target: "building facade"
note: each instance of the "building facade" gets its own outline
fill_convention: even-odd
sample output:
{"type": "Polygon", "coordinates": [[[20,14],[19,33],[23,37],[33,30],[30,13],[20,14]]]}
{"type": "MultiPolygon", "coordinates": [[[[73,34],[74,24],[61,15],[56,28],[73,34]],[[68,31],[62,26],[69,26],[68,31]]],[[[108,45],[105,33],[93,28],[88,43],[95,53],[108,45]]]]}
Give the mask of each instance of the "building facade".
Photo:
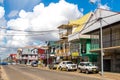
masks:
{"type": "Polygon", "coordinates": [[[21,61],[20,59],[21,63],[25,64],[29,64],[33,61],[37,61],[38,59],[38,49],[36,48],[26,48],[22,49],[22,54],[20,55],[21,57],[21,61]]]}
{"type": "Polygon", "coordinates": [[[101,60],[101,45],[103,45],[103,53],[104,51],[103,57],[103,61],[104,71],[120,72],[120,65],[119,67],[120,63],[120,15],[119,13],[106,10],[102,9],[97,9],[94,14],[89,21],[89,23],[85,25],[86,29],[82,33],[86,34],[90,34],[91,36],[91,45],[90,49],[91,48],[90,52],[94,53],[98,53],[99,55],[99,66],[101,66],[100,62],[101,60]],[[102,44],[100,44],[101,42],[102,39],[102,44]],[[101,38],[101,34],[102,32],[102,36],[101,38]],[[89,26],[90,25],[92,26],[89,26]]]}
{"type": "Polygon", "coordinates": [[[68,36],[68,41],[72,44],[69,46],[71,46],[70,50],[72,57],[72,59],[76,60],[77,64],[78,63],[81,61],[86,61],[95,62],[93,63],[97,62],[97,57],[98,55],[94,53],[94,54],[88,51],[90,51],[90,46],[91,42],[90,35],[83,35],[79,33],[84,29],[84,27],[93,14],[92,12],[89,13],[76,20],[72,21],[70,21],[69,25],[72,25],[73,27],[72,32],[73,33],[68,36]]]}

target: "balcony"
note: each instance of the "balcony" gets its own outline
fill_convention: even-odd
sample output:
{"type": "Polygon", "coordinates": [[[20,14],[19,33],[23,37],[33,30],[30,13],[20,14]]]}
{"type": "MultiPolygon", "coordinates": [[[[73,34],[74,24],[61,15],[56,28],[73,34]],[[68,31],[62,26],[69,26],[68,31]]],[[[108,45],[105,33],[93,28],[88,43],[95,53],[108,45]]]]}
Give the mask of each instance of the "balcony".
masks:
{"type": "Polygon", "coordinates": [[[58,35],[60,35],[60,39],[67,39],[68,38],[68,34],[69,35],[73,32],[63,32],[58,35]]]}
{"type": "Polygon", "coordinates": [[[68,38],[68,34],[66,33],[60,33],[60,39],[67,39],[68,38]]]}

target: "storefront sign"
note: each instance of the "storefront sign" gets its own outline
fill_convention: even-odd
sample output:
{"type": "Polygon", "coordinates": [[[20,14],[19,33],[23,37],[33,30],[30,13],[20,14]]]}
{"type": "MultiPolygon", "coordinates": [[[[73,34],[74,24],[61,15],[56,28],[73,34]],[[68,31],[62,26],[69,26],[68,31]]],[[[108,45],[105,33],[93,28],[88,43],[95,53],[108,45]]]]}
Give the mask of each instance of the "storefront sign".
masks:
{"type": "Polygon", "coordinates": [[[79,53],[78,52],[74,52],[73,51],[72,56],[77,57],[75,56],[79,56],[79,53]]]}

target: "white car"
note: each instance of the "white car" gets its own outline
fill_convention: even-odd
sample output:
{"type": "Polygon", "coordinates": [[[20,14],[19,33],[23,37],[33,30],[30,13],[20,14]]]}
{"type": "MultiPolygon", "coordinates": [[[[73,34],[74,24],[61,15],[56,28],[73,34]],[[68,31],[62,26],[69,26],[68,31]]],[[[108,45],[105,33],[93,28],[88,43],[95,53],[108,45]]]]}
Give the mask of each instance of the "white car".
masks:
{"type": "Polygon", "coordinates": [[[66,71],[72,70],[76,71],[77,69],[77,64],[75,64],[71,61],[64,61],[60,62],[60,64],[58,65],[58,69],[63,70],[63,69],[68,70],[66,71]]]}
{"type": "Polygon", "coordinates": [[[13,62],[10,64],[15,65],[16,65],[16,62],[13,62]]]}
{"type": "Polygon", "coordinates": [[[94,65],[90,62],[80,62],[78,65],[78,70],[79,72],[83,72],[87,73],[87,74],[91,72],[94,73],[98,73],[99,71],[98,67],[94,65]]]}

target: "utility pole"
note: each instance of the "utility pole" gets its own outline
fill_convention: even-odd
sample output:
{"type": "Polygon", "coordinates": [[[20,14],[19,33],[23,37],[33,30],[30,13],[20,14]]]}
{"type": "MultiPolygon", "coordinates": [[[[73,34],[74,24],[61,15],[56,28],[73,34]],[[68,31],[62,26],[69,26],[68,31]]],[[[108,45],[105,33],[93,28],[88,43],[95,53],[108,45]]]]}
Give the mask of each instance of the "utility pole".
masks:
{"type": "MultiPolygon", "coordinates": [[[[103,40],[102,36],[103,36],[102,24],[101,19],[102,21],[101,13],[101,9],[99,9],[99,18],[96,20],[99,21],[100,25],[100,46],[101,58],[101,76],[103,79],[104,70],[103,65],[104,67],[103,62],[103,54],[104,56],[103,47],[103,40]]],[[[101,0],[98,0],[98,2],[97,7],[100,8],[101,2],[101,0]]],[[[92,4],[94,3],[92,2],[91,2],[92,4]]]]}
{"type": "Polygon", "coordinates": [[[51,42],[47,41],[47,45],[48,49],[46,50],[47,52],[47,67],[49,67],[49,51],[50,43],[51,42]]]}
{"type": "MultiPolygon", "coordinates": [[[[102,24],[101,19],[102,21],[101,14],[101,8],[99,11],[99,18],[98,18],[100,22],[100,40],[101,52],[101,76],[103,77],[104,72],[103,65],[103,54],[104,56],[103,47],[103,40],[102,36],[103,36],[102,24]]],[[[101,0],[99,0],[98,4],[98,8],[100,8],[101,0]]]]}

